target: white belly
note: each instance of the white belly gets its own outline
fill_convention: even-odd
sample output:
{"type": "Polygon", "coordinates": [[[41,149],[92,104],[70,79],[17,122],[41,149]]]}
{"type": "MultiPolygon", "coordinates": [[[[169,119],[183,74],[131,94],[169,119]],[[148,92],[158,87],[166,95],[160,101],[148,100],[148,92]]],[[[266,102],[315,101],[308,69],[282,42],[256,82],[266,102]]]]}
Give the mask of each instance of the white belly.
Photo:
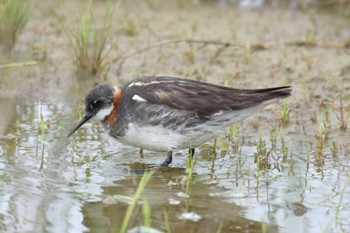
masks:
{"type": "Polygon", "coordinates": [[[195,130],[187,129],[181,131],[176,131],[159,126],[137,126],[133,124],[129,124],[128,129],[126,133],[123,137],[117,139],[122,143],[141,148],[154,151],[166,151],[183,149],[193,147],[197,147],[202,144],[214,138],[222,133],[222,130],[215,130],[215,133],[203,128],[195,130]]]}
{"type": "Polygon", "coordinates": [[[179,148],[179,145],[185,140],[185,136],[172,130],[162,127],[161,125],[157,126],[140,126],[130,123],[129,122],[128,128],[125,134],[122,138],[118,138],[119,141],[126,144],[145,149],[156,151],[168,151],[179,148]]]}
{"type": "Polygon", "coordinates": [[[117,139],[122,143],[149,150],[158,151],[166,151],[182,149],[192,147],[194,148],[220,135],[225,134],[226,128],[258,111],[262,107],[257,107],[239,111],[223,112],[213,115],[211,119],[205,122],[199,124],[193,127],[187,128],[179,126],[178,130],[174,130],[166,128],[161,125],[151,126],[145,126],[129,123],[127,130],[124,136],[117,139]]]}

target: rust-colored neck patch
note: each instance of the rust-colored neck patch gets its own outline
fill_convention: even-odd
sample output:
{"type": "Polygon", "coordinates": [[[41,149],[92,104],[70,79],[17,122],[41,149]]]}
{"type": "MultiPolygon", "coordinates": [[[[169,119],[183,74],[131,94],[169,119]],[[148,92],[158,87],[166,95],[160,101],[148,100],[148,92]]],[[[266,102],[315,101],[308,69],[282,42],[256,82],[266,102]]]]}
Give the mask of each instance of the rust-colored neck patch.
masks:
{"type": "Polygon", "coordinates": [[[115,92],[114,93],[114,101],[113,108],[112,112],[108,115],[104,121],[104,123],[107,123],[109,128],[111,128],[116,124],[117,120],[117,109],[121,98],[122,92],[123,91],[119,88],[116,88],[115,92]]]}

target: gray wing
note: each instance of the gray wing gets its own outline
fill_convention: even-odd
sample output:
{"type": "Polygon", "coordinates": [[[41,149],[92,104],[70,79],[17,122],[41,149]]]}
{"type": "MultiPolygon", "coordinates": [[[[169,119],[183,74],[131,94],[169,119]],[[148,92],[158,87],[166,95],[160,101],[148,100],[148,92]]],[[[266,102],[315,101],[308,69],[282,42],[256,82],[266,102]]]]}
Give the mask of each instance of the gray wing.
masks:
{"type": "Polygon", "coordinates": [[[150,104],[167,106],[172,109],[178,109],[196,113],[200,117],[207,118],[216,113],[222,111],[240,110],[260,105],[269,100],[283,98],[287,97],[291,95],[291,90],[290,86],[279,87],[264,89],[237,89],[220,86],[196,81],[170,77],[144,77],[134,81],[125,86],[125,92],[131,98],[135,95],[137,95],[144,99],[150,104]]]}

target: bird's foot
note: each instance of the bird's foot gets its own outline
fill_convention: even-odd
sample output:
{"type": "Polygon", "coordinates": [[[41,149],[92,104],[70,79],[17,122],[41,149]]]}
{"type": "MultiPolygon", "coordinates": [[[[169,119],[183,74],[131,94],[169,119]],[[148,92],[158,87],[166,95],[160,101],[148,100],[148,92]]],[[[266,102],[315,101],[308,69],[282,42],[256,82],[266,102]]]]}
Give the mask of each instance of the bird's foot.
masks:
{"type": "Polygon", "coordinates": [[[166,159],[161,165],[162,166],[168,166],[172,161],[172,151],[169,151],[166,159]]]}

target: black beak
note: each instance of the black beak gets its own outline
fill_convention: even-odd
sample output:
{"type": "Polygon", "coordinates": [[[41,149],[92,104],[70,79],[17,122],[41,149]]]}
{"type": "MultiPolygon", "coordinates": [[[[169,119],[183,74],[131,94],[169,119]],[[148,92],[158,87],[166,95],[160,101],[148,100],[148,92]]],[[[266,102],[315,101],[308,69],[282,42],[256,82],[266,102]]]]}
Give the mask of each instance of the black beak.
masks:
{"type": "Polygon", "coordinates": [[[95,115],[91,114],[86,114],[80,122],[71,132],[67,137],[69,137],[83,125],[95,115]]]}

